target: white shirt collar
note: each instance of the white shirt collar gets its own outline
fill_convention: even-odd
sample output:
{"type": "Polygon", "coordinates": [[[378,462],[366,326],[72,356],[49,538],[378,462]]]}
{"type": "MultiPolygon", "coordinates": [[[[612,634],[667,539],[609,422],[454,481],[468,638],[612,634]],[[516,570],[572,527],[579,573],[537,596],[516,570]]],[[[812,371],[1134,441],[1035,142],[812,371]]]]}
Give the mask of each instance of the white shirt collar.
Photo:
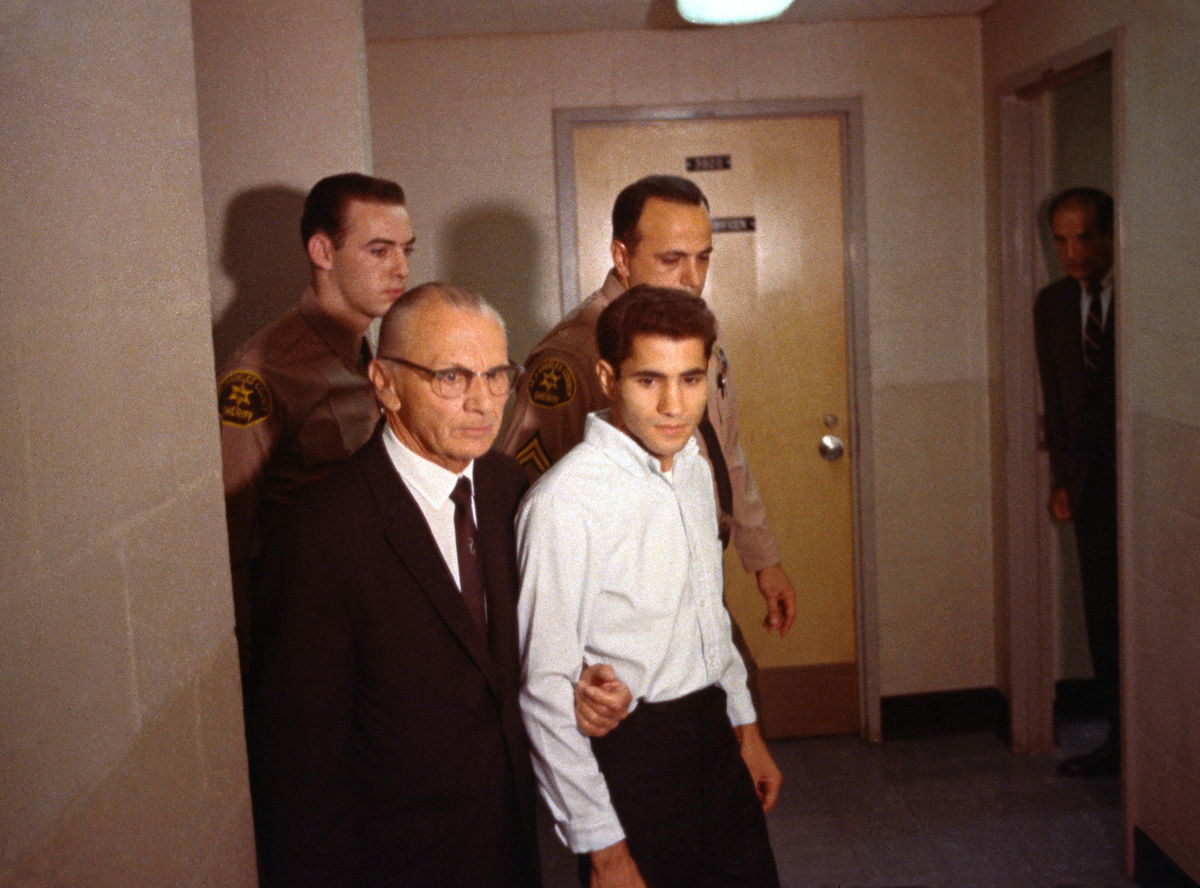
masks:
{"type": "Polygon", "coordinates": [[[394,466],[408,488],[436,510],[445,504],[460,477],[466,477],[473,482],[473,459],[461,473],[456,474],[414,452],[398,438],[390,425],[384,425],[383,440],[388,454],[394,466]]]}
{"type": "MultiPolygon", "coordinates": [[[[1100,284],[1102,298],[1106,300],[1111,296],[1114,281],[1113,268],[1110,266],[1109,270],[1101,277],[1100,284]]],[[[1088,297],[1087,287],[1081,282],[1077,281],[1079,283],[1081,295],[1084,299],[1088,297]]]]}
{"type": "Polygon", "coordinates": [[[685,465],[699,454],[699,447],[694,434],[676,455],[672,463],[672,470],[665,472],[661,469],[660,459],[646,450],[639,442],[626,432],[616,427],[611,420],[611,408],[589,413],[585,421],[585,440],[591,440],[603,449],[616,462],[628,471],[663,477],[670,482],[675,469],[679,468],[681,459],[685,465]]]}

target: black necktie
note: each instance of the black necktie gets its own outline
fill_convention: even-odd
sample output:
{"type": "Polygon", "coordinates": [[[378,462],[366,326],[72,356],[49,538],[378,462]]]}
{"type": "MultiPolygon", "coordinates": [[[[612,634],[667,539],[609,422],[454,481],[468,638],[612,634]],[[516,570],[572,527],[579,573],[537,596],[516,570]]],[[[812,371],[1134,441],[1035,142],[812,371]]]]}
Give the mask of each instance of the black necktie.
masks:
{"type": "Polygon", "coordinates": [[[1095,385],[1102,362],[1102,344],[1104,327],[1100,285],[1093,284],[1088,287],[1090,297],[1084,332],[1084,351],[1085,377],[1089,386],[1095,385]]]}
{"type": "Polygon", "coordinates": [[[481,633],[486,637],[487,626],[484,587],[481,558],[478,550],[476,526],[473,518],[471,482],[465,477],[460,477],[450,497],[456,506],[454,518],[461,592],[465,603],[481,633]]]}

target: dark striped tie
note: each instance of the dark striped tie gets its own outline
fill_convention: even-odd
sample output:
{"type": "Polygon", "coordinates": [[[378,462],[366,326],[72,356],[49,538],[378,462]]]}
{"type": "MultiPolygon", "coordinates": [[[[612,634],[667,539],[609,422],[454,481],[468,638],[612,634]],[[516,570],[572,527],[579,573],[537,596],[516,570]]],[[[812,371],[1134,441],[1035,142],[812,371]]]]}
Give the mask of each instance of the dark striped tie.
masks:
{"type": "Polygon", "coordinates": [[[458,556],[461,593],[465,603],[482,635],[487,636],[486,609],[481,555],[478,550],[476,527],[472,513],[471,481],[465,477],[460,477],[450,497],[455,505],[454,519],[458,556]]]}
{"type": "Polygon", "coordinates": [[[1102,361],[1102,345],[1104,326],[1100,284],[1092,284],[1087,287],[1090,297],[1084,332],[1084,351],[1085,377],[1090,388],[1096,384],[1102,361]]]}

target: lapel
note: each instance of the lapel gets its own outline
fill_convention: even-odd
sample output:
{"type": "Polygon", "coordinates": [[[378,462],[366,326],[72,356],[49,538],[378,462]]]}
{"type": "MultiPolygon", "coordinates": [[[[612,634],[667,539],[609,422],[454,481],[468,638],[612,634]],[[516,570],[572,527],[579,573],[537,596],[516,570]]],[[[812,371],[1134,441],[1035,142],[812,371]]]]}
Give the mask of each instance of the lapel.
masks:
{"type": "Polygon", "coordinates": [[[1115,349],[1115,333],[1117,306],[1115,288],[1114,289],[1105,324],[1102,346],[1102,354],[1104,359],[1109,365],[1113,364],[1115,349]]]}
{"type": "Polygon", "coordinates": [[[383,423],[363,448],[361,465],[381,520],[385,535],[397,558],[404,564],[415,579],[419,592],[428,598],[448,630],[480,668],[493,688],[498,690],[498,678],[496,668],[485,641],[480,635],[418,506],[388,457],[382,438],[383,423]]]}
{"type": "Polygon", "coordinates": [[[1061,357],[1059,361],[1060,387],[1062,387],[1065,406],[1071,413],[1071,425],[1076,426],[1085,388],[1084,377],[1083,323],[1081,311],[1081,296],[1079,283],[1071,278],[1065,278],[1059,281],[1056,304],[1057,317],[1055,326],[1058,331],[1058,347],[1061,357]]]}

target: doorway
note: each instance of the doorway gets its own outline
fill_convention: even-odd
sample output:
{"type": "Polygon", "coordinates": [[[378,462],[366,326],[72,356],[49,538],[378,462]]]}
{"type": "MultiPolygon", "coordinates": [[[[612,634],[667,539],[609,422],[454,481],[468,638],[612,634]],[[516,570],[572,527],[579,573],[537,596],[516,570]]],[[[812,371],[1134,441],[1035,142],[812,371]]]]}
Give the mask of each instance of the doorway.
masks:
{"type": "MultiPolygon", "coordinates": [[[[1112,155],[1112,111],[1111,54],[1106,53],[1073,67],[1069,77],[1050,85],[1042,100],[1047,104],[1050,135],[1049,193],[1054,194],[1074,186],[1090,186],[1113,194],[1112,155]]],[[[1086,708],[1087,687],[1092,671],[1084,618],[1082,590],[1074,534],[1069,527],[1054,525],[1050,530],[1058,555],[1053,564],[1056,609],[1056,655],[1055,659],[1056,705],[1061,714],[1065,705],[1075,709],[1086,708]],[[1079,700],[1072,706],[1072,697],[1079,700]]],[[[1051,239],[1044,240],[1046,279],[1051,282],[1064,275],[1051,239]]]]}
{"type": "Polygon", "coordinates": [[[1091,672],[1072,528],[1051,522],[1046,505],[1051,482],[1040,420],[1041,408],[1032,330],[1033,298],[1040,288],[1063,275],[1045,222],[1046,205],[1053,194],[1072,186],[1092,186],[1115,195],[1113,69],[1116,35],[1107,35],[1005,84],[999,94],[1001,183],[1001,301],[1003,356],[1004,422],[1007,440],[1003,482],[1005,491],[1011,741],[1015,753],[1045,753],[1055,749],[1055,705],[1058,688],[1085,684],[1091,672]]]}
{"type": "Polygon", "coordinates": [[[869,439],[869,423],[854,390],[865,383],[853,362],[853,339],[862,313],[854,311],[858,270],[849,246],[860,225],[851,174],[859,168],[850,148],[856,107],[709,106],[685,109],[575,109],[555,113],[564,312],[597,287],[609,268],[609,212],[619,189],[645,174],[663,172],[688,176],[706,192],[714,222],[714,258],[705,295],[721,322],[721,341],[730,358],[732,383],[739,389],[740,439],[766,504],[773,533],[797,591],[797,625],[785,640],[761,630],[762,600],[731,549],[726,556],[726,599],[748,645],[764,733],[773,737],[877,731],[878,705],[869,666],[875,662],[865,625],[874,611],[863,587],[861,511],[855,508],[856,482],[867,464],[860,457],[869,439]],[[826,435],[845,441],[845,456],[823,460],[818,445],[826,435]]]}

